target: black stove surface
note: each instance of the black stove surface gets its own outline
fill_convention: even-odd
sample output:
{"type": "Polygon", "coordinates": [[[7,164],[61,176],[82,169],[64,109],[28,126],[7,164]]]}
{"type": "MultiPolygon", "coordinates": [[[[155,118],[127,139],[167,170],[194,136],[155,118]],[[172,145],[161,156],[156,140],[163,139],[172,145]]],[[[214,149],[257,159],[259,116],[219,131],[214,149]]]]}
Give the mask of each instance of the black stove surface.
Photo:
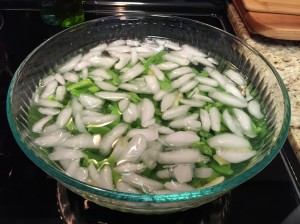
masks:
{"type": "MultiPolygon", "coordinates": [[[[13,73],[28,54],[36,47],[48,38],[62,30],[62,28],[49,26],[43,23],[36,5],[30,1],[25,1],[17,6],[11,1],[1,1],[0,6],[0,14],[4,19],[4,24],[0,32],[0,104],[0,224],[62,224],[66,223],[91,224],[97,223],[114,224],[120,223],[143,224],[152,223],[163,224],[216,224],[253,224],[280,224],[300,203],[299,183],[300,173],[300,166],[288,141],[281,151],[271,163],[261,172],[253,178],[233,190],[228,194],[204,206],[186,211],[172,214],[151,216],[137,215],[119,212],[104,208],[87,201],[66,189],[42,171],[28,159],[18,146],[10,131],[6,117],[5,104],[7,90],[13,73]]],[[[159,5],[149,2],[148,6],[140,8],[135,4],[118,12],[110,1],[98,3],[92,7],[92,2],[86,1],[85,7],[87,20],[110,15],[133,13],[148,13],[165,14],[185,17],[207,23],[225,30],[233,32],[226,17],[224,8],[218,8],[216,4],[199,4],[193,5],[193,9],[181,11],[173,5],[178,1],[173,1],[170,8],[172,12],[166,10],[167,5],[159,5]]],[[[181,7],[184,1],[179,1],[181,7]]],[[[211,1],[217,3],[221,1],[211,1]]]]}

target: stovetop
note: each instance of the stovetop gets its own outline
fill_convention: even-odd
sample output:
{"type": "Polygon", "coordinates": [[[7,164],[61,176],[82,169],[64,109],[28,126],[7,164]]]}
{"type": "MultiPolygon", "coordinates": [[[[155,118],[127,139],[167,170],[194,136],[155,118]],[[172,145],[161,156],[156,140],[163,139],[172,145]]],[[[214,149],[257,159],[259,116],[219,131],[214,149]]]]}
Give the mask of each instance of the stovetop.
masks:
{"type": "MultiPolygon", "coordinates": [[[[12,0],[8,1],[0,1],[0,14],[4,19],[4,24],[0,32],[0,122],[0,224],[56,224],[73,223],[84,224],[105,223],[109,224],[128,223],[187,224],[216,224],[238,224],[242,223],[271,224],[281,223],[300,203],[300,166],[290,145],[287,141],[281,151],[276,157],[262,172],[222,197],[206,205],[186,211],[172,214],[149,216],[128,214],[103,208],[78,196],[66,189],[42,171],[28,159],[18,146],[11,133],[6,118],[5,103],[7,91],[12,75],[24,58],[36,47],[48,38],[62,30],[62,28],[50,26],[43,23],[36,2],[32,1],[12,0]]],[[[185,17],[207,23],[232,33],[232,29],[226,17],[224,1],[147,1],[141,6],[136,1],[121,6],[111,1],[84,1],[86,20],[106,16],[133,13],[143,13],[171,15],[185,17]]]]}

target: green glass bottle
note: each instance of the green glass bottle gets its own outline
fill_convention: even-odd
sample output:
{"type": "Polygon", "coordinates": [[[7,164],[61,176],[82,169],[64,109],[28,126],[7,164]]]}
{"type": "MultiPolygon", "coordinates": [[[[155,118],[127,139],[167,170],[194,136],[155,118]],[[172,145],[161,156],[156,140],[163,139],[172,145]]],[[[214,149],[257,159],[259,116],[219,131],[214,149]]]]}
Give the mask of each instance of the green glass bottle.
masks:
{"type": "Polygon", "coordinates": [[[40,10],[41,17],[43,21],[47,24],[52,25],[59,25],[60,23],[58,19],[56,17],[55,12],[55,8],[56,0],[39,0],[40,10]]]}
{"type": "Polygon", "coordinates": [[[44,22],[51,25],[60,25],[63,27],[69,27],[75,25],[84,21],[85,20],[84,16],[84,12],[82,2],[82,0],[40,0],[40,8],[41,16],[44,22]]]}
{"type": "Polygon", "coordinates": [[[60,25],[64,27],[69,27],[75,25],[84,21],[84,12],[82,2],[82,0],[56,0],[55,9],[55,13],[56,17],[59,21],[60,25]]]}

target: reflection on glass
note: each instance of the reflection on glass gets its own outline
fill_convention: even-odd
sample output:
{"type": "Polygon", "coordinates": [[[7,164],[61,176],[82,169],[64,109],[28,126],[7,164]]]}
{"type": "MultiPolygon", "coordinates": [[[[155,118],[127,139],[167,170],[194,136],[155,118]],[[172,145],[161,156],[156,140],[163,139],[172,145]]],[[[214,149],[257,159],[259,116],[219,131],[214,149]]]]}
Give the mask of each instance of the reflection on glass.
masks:
{"type": "Polygon", "coordinates": [[[1,14],[0,17],[0,30],[2,29],[4,22],[4,20],[1,14]]]}

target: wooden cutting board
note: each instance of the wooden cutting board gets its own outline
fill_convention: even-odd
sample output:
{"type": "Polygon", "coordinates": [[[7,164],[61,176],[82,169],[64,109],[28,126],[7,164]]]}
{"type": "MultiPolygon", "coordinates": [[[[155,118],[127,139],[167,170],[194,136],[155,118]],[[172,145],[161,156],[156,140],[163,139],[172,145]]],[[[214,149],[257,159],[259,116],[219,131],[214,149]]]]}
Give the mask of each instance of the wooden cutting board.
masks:
{"type": "Polygon", "coordinates": [[[276,39],[291,40],[300,40],[300,15],[293,15],[273,13],[255,12],[247,10],[244,5],[242,0],[233,0],[234,5],[246,26],[249,31],[254,34],[259,34],[268,37],[276,39]]]}
{"type": "Polygon", "coordinates": [[[243,4],[245,7],[245,9],[249,11],[260,12],[274,13],[289,14],[300,15],[300,0],[242,0],[243,4]]]}

